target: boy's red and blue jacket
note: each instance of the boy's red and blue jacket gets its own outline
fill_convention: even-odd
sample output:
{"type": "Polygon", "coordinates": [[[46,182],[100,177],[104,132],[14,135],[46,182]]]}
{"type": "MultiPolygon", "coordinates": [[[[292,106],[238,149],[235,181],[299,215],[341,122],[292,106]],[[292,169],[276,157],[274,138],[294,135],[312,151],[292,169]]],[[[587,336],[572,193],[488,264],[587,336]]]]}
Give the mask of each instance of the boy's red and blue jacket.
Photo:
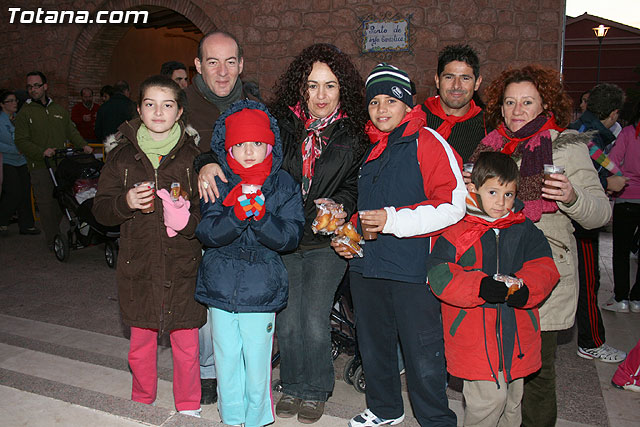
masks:
{"type": "Polygon", "coordinates": [[[527,376],[541,368],[541,349],[538,307],[550,293],[560,277],[553,260],[549,243],[541,231],[520,212],[524,205],[516,199],[516,208],[500,221],[499,233],[494,232],[495,220],[483,214],[474,201],[475,194],[467,198],[467,214],[463,220],[446,230],[437,240],[430,256],[428,280],[433,292],[442,302],[442,311],[447,369],[452,375],[469,380],[497,381],[498,371],[503,371],[507,381],[527,376]],[[521,278],[529,290],[529,299],[523,308],[513,308],[505,303],[489,304],[479,296],[481,279],[496,273],[505,274],[521,278]]]}
{"type": "MultiPolygon", "coordinates": [[[[365,257],[350,259],[350,269],[367,277],[415,283],[424,283],[426,279],[426,262],[431,247],[429,235],[433,235],[458,221],[464,216],[465,208],[464,201],[467,193],[460,171],[461,160],[459,156],[440,135],[425,126],[426,116],[419,105],[408,113],[396,128],[389,133],[380,132],[369,122],[367,126],[367,132],[373,145],[365,157],[358,179],[358,211],[384,208],[387,214],[387,221],[377,240],[367,241],[363,248],[365,257]]],[[[358,220],[358,230],[362,229],[358,220]]]]}
{"type": "Polygon", "coordinates": [[[296,249],[301,239],[305,221],[300,187],[286,171],[280,169],[283,154],[277,122],[262,104],[249,100],[242,100],[233,104],[216,122],[211,145],[229,182],[225,183],[215,177],[220,194],[214,203],[201,201],[202,219],[196,230],[196,235],[206,248],[198,272],[195,299],[208,306],[235,313],[252,312],[277,312],[286,306],[288,295],[288,275],[279,253],[296,249]],[[265,215],[258,221],[251,219],[241,221],[233,212],[234,206],[224,206],[222,202],[230,191],[240,182],[240,177],[233,173],[226,160],[225,139],[225,121],[228,116],[245,108],[260,109],[266,112],[271,122],[270,127],[275,136],[275,143],[272,150],[273,162],[271,173],[266,179],[261,190],[265,197],[265,215]]]}

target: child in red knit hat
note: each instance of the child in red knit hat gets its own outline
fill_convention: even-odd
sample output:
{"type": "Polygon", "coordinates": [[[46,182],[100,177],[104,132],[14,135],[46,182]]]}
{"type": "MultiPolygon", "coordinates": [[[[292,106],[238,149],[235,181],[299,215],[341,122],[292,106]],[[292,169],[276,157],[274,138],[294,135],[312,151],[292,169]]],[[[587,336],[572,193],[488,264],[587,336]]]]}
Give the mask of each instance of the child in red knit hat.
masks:
{"type": "Polygon", "coordinates": [[[286,305],[288,294],[288,275],[279,253],[296,249],[303,233],[304,217],[300,187],[287,172],[281,170],[282,150],[277,124],[262,103],[244,100],[232,105],[217,121],[211,145],[229,182],[216,181],[221,196],[213,202],[201,203],[202,220],[195,233],[205,247],[205,253],[199,269],[195,299],[208,306],[213,326],[213,346],[218,385],[218,408],[223,423],[230,425],[260,426],[272,423],[274,418],[271,396],[271,352],[276,313],[286,305]]]}

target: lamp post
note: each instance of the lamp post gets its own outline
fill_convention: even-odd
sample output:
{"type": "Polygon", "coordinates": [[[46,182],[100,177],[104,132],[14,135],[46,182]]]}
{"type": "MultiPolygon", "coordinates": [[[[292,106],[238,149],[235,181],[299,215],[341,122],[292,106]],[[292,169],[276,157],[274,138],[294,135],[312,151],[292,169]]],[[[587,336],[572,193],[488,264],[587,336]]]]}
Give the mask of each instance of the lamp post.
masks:
{"type": "Polygon", "coordinates": [[[601,51],[602,42],[607,33],[610,28],[601,24],[597,27],[592,28],[596,37],[597,37],[599,43],[598,54],[597,77],[596,84],[599,84],[600,76],[601,51]]]}

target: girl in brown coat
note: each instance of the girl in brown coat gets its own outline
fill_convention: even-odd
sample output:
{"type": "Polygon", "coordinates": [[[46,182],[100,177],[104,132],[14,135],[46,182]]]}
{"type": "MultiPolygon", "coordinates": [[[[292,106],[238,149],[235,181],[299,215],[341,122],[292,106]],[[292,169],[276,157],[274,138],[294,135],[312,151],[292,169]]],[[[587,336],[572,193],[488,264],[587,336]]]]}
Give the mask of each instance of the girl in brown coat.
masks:
{"type": "Polygon", "coordinates": [[[121,236],[117,272],[119,301],[124,323],[131,327],[129,362],[133,377],[132,400],[148,404],[155,402],[157,389],[157,335],[170,331],[174,369],[173,387],[176,410],[189,415],[200,416],[200,399],[198,329],[206,321],[206,311],[194,298],[197,268],[201,257],[201,246],[194,234],[200,218],[196,179],[192,169],[193,160],[198,153],[196,134],[179,122],[183,112],[183,94],[178,85],[167,77],[153,76],[144,81],[140,87],[139,118],[121,125],[117,136],[117,146],[109,153],[108,160],[102,171],[93,209],[96,219],[106,225],[120,225],[121,236]],[[156,194],[162,199],[159,204],[155,199],[156,194]]]}

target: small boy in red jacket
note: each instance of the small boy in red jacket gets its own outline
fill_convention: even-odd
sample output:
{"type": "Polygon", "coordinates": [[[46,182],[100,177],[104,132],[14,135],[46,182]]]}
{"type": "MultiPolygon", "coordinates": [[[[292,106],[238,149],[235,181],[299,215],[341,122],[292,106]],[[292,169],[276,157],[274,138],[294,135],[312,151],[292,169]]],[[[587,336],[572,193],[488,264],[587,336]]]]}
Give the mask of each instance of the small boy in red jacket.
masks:
{"type": "Polygon", "coordinates": [[[494,152],[481,153],[473,169],[467,202],[467,213],[463,220],[446,230],[436,243],[429,259],[428,281],[434,293],[442,302],[442,311],[447,369],[450,374],[464,379],[465,426],[521,425],[521,404],[524,377],[539,370],[541,366],[540,334],[538,306],[549,294],[559,279],[559,274],[553,261],[550,247],[542,232],[522,213],[523,204],[516,197],[519,175],[517,165],[509,156],[494,152]]]}

